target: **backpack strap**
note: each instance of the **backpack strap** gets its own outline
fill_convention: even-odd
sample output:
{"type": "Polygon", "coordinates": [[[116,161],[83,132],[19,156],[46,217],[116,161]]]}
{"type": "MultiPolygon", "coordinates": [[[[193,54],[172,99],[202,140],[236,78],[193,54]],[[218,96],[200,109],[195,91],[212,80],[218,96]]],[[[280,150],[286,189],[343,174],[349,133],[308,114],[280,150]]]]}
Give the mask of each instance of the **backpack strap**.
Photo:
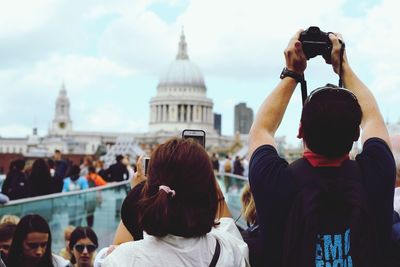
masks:
{"type": "Polygon", "coordinates": [[[216,241],[216,246],[214,254],[211,262],[209,266],[211,267],[215,267],[217,262],[219,258],[220,252],[220,244],[217,238],[216,241]]]}

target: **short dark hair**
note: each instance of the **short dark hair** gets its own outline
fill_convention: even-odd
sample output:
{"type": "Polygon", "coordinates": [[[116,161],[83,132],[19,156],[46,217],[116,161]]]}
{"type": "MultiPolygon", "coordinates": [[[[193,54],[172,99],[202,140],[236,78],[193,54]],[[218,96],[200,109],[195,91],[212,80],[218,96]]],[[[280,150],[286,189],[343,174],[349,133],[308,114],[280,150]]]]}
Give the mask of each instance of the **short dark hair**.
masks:
{"type": "Polygon", "coordinates": [[[302,111],[301,120],[304,141],[309,149],[315,153],[331,158],[342,156],[350,151],[354,142],[359,138],[359,127],[361,122],[362,114],[361,108],[354,94],[347,90],[327,83],[326,86],[315,89],[306,100],[302,111]]]}
{"type": "Polygon", "coordinates": [[[15,267],[19,266],[23,266],[24,259],[22,255],[23,255],[23,243],[29,233],[37,232],[42,233],[48,234],[48,242],[46,250],[40,262],[39,266],[53,266],[52,257],[51,251],[52,251],[51,245],[52,241],[51,232],[48,224],[44,218],[39,215],[35,214],[32,214],[22,217],[15,230],[12,243],[9,252],[8,258],[8,262],[7,266],[15,267]]]}
{"type": "Polygon", "coordinates": [[[2,223],[4,224],[0,224],[0,241],[7,241],[13,238],[14,233],[16,228],[16,224],[10,223],[2,223]]]}
{"type": "Polygon", "coordinates": [[[69,171],[69,177],[72,181],[76,181],[80,176],[80,168],[79,166],[74,164],[75,165],[72,165],[69,171]]]}
{"type": "Polygon", "coordinates": [[[124,158],[123,156],[119,154],[119,155],[116,156],[116,161],[119,162],[124,158]]]}
{"type": "Polygon", "coordinates": [[[31,172],[29,176],[29,181],[33,196],[36,196],[49,194],[53,193],[52,182],[52,180],[49,167],[47,163],[44,159],[40,158],[35,160],[32,166],[31,172]]]}
{"type": "Polygon", "coordinates": [[[96,168],[93,166],[89,166],[88,169],[88,171],[92,173],[96,173],[96,168]]]}
{"type": "Polygon", "coordinates": [[[212,166],[207,153],[199,143],[190,139],[182,139],[174,138],[161,145],[152,153],[148,169],[148,179],[143,189],[143,196],[138,205],[139,223],[144,231],[153,236],[161,237],[170,234],[185,237],[196,237],[201,236],[209,232],[212,227],[216,225],[215,219],[218,206],[218,193],[217,186],[212,166]],[[177,193],[175,197],[158,188],[162,185],[168,186],[177,193]]]}
{"type": "MultiPolygon", "coordinates": [[[[98,246],[98,239],[96,233],[89,227],[76,227],[72,232],[70,236],[69,247],[70,250],[72,251],[77,242],[81,239],[89,238],[97,248],[98,246]]],[[[73,254],[74,253],[70,253],[72,254],[71,261],[71,263],[74,264],[76,263],[76,260],[73,254]]]]}
{"type": "Polygon", "coordinates": [[[23,170],[25,167],[26,161],[23,159],[18,159],[14,161],[14,165],[13,165],[15,169],[19,171],[23,171],[23,170]]]}

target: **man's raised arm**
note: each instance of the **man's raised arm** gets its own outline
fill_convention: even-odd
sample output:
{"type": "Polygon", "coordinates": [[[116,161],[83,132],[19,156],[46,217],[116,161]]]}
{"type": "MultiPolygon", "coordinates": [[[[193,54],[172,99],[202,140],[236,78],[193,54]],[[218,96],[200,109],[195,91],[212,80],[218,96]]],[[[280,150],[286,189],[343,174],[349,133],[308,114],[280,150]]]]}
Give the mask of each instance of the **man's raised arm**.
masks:
{"type": "MultiPolygon", "coordinates": [[[[255,149],[262,145],[269,144],[275,146],[274,136],[281,122],[287,106],[297,84],[297,82],[294,78],[286,77],[280,81],[280,82],[270,95],[266,98],[258,111],[249,133],[249,155],[251,156],[255,149]]],[[[299,75],[303,75],[307,63],[303,52],[301,43],[298,39],[302,30],[299,30],[290,41],[285,51],[285,57],[287,69],[299,75]]]]}
{"type": "MultiPolygon", "coordinates": [[[[363,143],[370,138],[377,137],[383,139],[391,148],[391,145],[388,132],[379,108],[373,95],[367,87],[357,76],[350,67],[345,53],[344,52],[342,66],[343,71],[342,75],[345,88],[353,92],[356,96],[361,107],[362,115],[361,127],[362,131],[361,139],[363,143]]],[[[341,43],[338,40],[342,38],[340,34],[330,34],[329,36],[333,45],[332,54],[332,65],[335,72],[339,74],[340,54],[341,43]]]]}

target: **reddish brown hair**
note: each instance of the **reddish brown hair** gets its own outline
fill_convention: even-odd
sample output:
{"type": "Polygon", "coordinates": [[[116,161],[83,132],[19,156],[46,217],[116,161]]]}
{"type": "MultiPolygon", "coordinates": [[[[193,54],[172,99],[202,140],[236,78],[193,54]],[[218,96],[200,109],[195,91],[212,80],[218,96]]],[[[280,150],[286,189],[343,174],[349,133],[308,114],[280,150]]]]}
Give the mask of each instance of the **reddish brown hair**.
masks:
{"type": "Polygon", "coordinates": [[[170,234],[185,237],[196,237],[208,233],[215,224],[215,220],[218,204],[218,195],[216,182],[212,167],[211,162],[204,148],[196,142],[190,139],[172,139],[161,145],[152,153],[148,169],[148,179],[143,191],[143,197],[138,205],[139,221],[142,227],[148,234],[160,237],[170,234]],[[166,185],[176,192],[175,196],[168,194],[163,190],[159,190],[159,185],[166,185]]]}

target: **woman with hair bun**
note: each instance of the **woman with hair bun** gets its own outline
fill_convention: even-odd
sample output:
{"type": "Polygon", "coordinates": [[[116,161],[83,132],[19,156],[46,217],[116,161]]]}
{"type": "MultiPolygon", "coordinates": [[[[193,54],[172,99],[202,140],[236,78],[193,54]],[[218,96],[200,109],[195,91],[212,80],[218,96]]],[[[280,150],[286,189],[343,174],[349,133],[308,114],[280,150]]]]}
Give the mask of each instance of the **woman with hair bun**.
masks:
{"type": "MultiPolygon", "coordinates": [[[[120,245],[103,261],[103,267],[120,266],[215,266],[234,267],[248,266],[248,251],[246,243],[242,239],[233,219],[224,216],[229,214],[224,199],[216,181],[210,160],[207,153],[202,146],[192,139],[179,139],[175,138],[159,146],[153,153],[149,162],[147,180],[144,186],[141,197],[138,203],[137,214],[139,224],[144,231],[144,240],[127,242],[120,245]]],[[[138,168],[138,176],[142,177],[141,168],[138,168]]]]}

